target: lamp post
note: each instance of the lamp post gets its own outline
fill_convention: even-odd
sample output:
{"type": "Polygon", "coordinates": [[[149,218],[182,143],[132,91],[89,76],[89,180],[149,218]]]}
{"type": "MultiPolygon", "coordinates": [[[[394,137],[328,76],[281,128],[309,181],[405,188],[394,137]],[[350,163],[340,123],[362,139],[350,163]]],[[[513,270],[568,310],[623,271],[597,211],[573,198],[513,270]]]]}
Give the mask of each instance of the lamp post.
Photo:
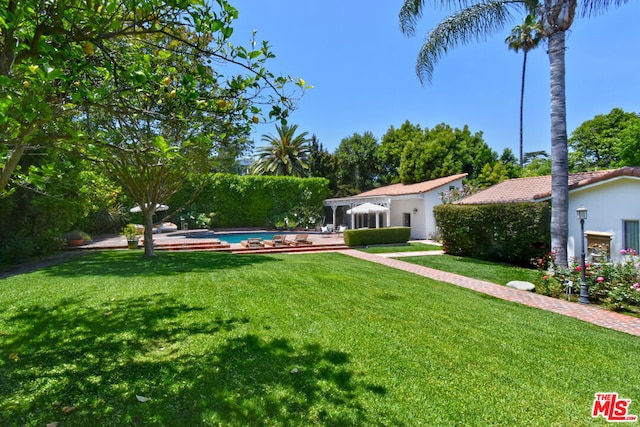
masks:
{"type": "Polygon", "coordinates": [[[581,231],[580,238],[581,236],[581,283],[580,290],[579,303],[584,304],[590,304],[588,293],[588,289],[586,281],[585,249],[584,236],[584,223],[587,218],[587,209],[581,205],[576,211],[580,221],[581,231]]]}

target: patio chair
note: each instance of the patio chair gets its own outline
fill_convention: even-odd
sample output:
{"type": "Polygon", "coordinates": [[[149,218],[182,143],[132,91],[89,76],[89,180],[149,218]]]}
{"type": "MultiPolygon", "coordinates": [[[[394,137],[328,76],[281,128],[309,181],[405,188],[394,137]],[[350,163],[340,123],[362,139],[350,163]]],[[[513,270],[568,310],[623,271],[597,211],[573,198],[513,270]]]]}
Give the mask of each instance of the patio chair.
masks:
{"type": "Polygon", "coordinates": [[[308,239],[308,234],[299,234],[297,235],[296,235],[290,245],[297,246],[312,245],[313,242],[308,239]]]}
{"type": "Polygon", "coordinates": [[[340,225],[337,230],[338,233],[342,233],[349,228],[345,225],[340,225]]]}
{"type": "Polygon", "coordinates": [[[262,238],[248,238],[247,240],[241,241],[241,245],[246,248],[251,249],[259,249],[264,247],[264,243],[262,238]]]}
{"type": "Polygon", "coordinates": [[[289,241],[286,240],[286,236],[284,235],[274,235],[271,240],[265,240],[264,243],[266,246],[279,247],[289,246],[289,241]]]}

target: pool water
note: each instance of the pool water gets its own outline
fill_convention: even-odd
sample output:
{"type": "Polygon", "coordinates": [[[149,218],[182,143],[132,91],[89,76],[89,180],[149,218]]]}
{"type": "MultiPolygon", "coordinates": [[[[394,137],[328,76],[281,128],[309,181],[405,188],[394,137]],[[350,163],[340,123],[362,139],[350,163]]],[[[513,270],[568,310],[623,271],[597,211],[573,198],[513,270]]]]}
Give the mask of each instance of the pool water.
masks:
{"type": "Polygon", "coordinates": [[[184,237],[197,239],[200,238],[217,238],[230,244],[239,243],[250,238],[261,238],[264,240],[271,240],[275,234],[282,235],[284,234],[289,235],[299,234],[295,232],[270,232],[266,231],[264,232],[242,232],[236,233],[214,232],[207,232],[192,234],[184,237]]]}

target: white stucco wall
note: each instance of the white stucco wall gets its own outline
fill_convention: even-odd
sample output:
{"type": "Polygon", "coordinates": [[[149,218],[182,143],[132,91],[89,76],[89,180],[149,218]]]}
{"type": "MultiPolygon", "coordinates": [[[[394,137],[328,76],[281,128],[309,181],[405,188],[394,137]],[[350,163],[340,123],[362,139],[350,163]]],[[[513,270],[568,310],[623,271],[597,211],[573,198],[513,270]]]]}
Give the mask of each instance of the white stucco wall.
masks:
{"type": "Polygon", "coordinates": [[[581,250],[580,231],[580,223],[577,217],[576,209],[582,205],[588,209],[588,216],[584,227],[586,231],[608,232],[614,234],[611,243],[611,253],[613,261],[620,261],[620,250],[623,249],[624,239],[623,220],[640,220],[640,178],[624,177],[606,182],[571,191],[569,195],[569,230],[568,253],[569,258],[575,257],[579,259],[581,250]]]}
{"type": "MultiPolygon", "coordinates": [[[[411,239],[426,239],[437,233],[433,213],[434,206],[441,204],[439,193],[449,190],[450,187],[461,188],[463,179],[459,179],[425,193],[419,193],[407,195],[389,196],[382,195],[366,197],[327,199],[324,204],[332,207],[334,213],[337,206],[356,206],[367,202],[374,203],[389,207],[389,222],[387,222],[387,214],[380,216],[380,226],[404,226],[404,213],[410,214],[411,220],[411,239]]],[[[343,220],[351,228],[355,228],[350,215],[346,215],[343,220]]],[[[375,219],[369,223],[373,226],[375,219]]],[[[367,224],[360,224],[360,226],[367,226],[367,224]]],[[[327,222],[332,223],[333,219],[327,222]]]]}

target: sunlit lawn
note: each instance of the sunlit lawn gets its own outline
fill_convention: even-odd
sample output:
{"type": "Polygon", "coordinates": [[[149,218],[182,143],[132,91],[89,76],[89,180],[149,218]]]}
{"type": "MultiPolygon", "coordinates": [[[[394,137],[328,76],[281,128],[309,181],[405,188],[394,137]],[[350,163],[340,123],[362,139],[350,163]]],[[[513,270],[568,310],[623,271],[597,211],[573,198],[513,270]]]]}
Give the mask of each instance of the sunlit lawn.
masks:
{"type": "Polygon", "coordinates": [[[427,244],[416,242],[410,242],[402,245],[388,245],[372,246],[365,248],[359,248],[359,250],[370,253],[379,253],[402,252],[425,251],[438,251],[443,249],[440,245],[427,244]]]}
{"type": "Polygon", "coordinates": [[[533,282],[540,277],[540,272],[534,269],[518,267],[512,265],[480,260],[466,257],[462,257],[447,255],[440,256],[403,257],[402,260],[428,267],[441,270],[495,283],[504,285],[510,281],[515,280],[533,282]]]}
{"type": "Polygon", "coordinates": [[[143,260],[137,252],[98,253],[38,272],[0,280],[0,420],[2,425],[41,426],[56,421],[65,426],[108,425],[323,425],[402,426],[429,425],[577,426],[594,424],[590,412],[595,392],[614,391],[633,400],[630,413],[640,413],[640,342],[638,338],[338,254],[276,255],[237,255],[217,253],[164,253],[151,261],[143,260]]]}

